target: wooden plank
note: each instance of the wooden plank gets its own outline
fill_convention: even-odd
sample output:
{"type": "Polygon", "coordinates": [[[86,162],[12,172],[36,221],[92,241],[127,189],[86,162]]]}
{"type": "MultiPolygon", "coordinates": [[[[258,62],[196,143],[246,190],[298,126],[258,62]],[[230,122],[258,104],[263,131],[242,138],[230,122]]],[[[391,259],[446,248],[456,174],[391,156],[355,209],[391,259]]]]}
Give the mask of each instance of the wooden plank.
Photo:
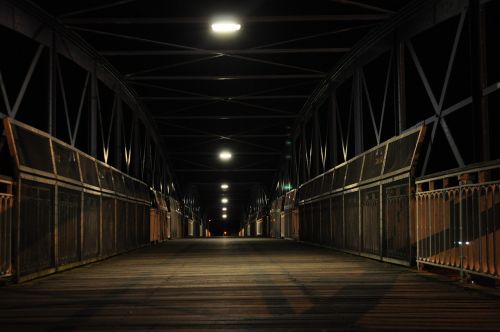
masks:
{"type": "Polygon", "coordinates": [[[281,240],[224,238],[212,239],[173,240],[153,247],[144,248],[103,261],[21,284],[0,288],[0,331],[57,329],[64,330],[144,330],[148,329],[201,330],[313,330],[456,330],[500,330],[500,296],[491,288],[487,294],[444,281],[428,273],[294,242],[281,240]]]}

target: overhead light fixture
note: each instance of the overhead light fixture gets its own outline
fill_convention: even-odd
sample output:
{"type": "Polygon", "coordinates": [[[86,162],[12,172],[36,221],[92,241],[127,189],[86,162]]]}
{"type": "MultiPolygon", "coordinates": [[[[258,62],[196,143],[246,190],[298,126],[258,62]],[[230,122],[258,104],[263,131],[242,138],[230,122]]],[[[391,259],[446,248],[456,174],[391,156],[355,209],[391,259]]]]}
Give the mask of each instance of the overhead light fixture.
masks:
{"type": "Polygon", "coordinates": [[[222,211],[227,211],[227,207],[222,207],[222,211]]]}
{"type": "Polygon", "coordinates": [[[222,197],[221,202],[224,204],[228,203],[228,199],[227,198],[223,198],[222,197]]]}
{"type": "Polygon", "coordinates": [[[227,190],[229,187],[229,185],[225,183],[222,183],[224,184],[220,184],[222,185],[220,186],[222,190],[227,190]]]}
{"type": "Polygon", "coordinates": [[[227,214],[222,214],[222,218],[225,219],[227,219],[227,214]]]}
{"type": "Polygon", "coordinates": [[[233,33],[240,30],[242,25],[234,21],[216,21],[218,22],[214,22],[211,26],[213,32],[223,34],[228,34],[233,33]]]}
{"type": "Polygon", "coordinates": [[[224,150],[219,153],[219,158],[224,161],[227,161],[231,159],[232,157],[232,156],[231,152],[224,150]]]}

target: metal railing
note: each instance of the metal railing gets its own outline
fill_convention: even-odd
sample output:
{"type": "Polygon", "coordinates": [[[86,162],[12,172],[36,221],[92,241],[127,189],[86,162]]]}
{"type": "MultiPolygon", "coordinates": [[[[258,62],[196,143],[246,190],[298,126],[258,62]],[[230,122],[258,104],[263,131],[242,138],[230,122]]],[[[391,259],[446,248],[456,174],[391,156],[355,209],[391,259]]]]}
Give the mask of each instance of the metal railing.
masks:
{"type": "Polygon", "coordinates": [[[13,188],[13,183],[12,179],[6,177],[0,176],[0,252],[0,278],[10,276],[12,273],[11,246],[12,230],[12,217],[13,197],[12,186],[13,188]]]}
{"type": "Polygon", "coordinates": [[[459,270],[462,277],[468,274],[477,274],[500,279],[500,160],[485,164],[475,165],[417,179],[416,203],[417,207],[417,263],[435,265],[442,267],[459,270]]]}

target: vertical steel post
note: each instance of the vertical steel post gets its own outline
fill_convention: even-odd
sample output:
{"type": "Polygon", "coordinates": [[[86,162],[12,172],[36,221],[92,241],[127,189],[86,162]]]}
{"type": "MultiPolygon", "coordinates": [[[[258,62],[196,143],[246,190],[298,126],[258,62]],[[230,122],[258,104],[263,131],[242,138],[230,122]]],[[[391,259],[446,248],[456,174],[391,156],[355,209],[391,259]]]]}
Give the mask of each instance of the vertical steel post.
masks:
{"type": "Polygon", "coordinates": [[[339,163],[338,152],[338,143],[337,136],[338,138],[337,129],[338,125],[337,122],[338,120],[337,115],[337,111],[336,90],[332,88],[330,103],[330,113],[329,111],[330,119],[330,125],[331,127],[329,133],[329,142],[330,146],[329,147],[330,151],[329,155],[331,163],[331,166],[335,166],[339,163]]]}
{"type": "Polygon", "coordinates": [[[362,212],[363,214],[362,203],[361,191],[358,187],[357,193],[358,197],[358,254],[361,254],[362,250],[362,232],[362,227],[363,217],[362,212]]]}
{"type": "Polygon", "coordinates": [[[405,72],[405,60],[404,43],[399,42],[397,41],[395,45],[395,64],[394,62],[395,68],[395,95],[396,101],[395,105],[397,124],[396,133],[401,134],[406,128],[406,95],[405,72]]]}
{"type": "Polygon", "coordinates": [[[91,87],[90,120],[89,128],[90,140],[90,155],[97,158],[97,145],[98,125],[97,116],[98,108],[97,91],[98,87],[97,76],[97,63],[95,63],[91,75],[91,87]]]}
{"type": "MultiPolygon", "coordinates": [[[[423,192],[422,191],[422,187],[421,183],[416,185],[415,204],[415,218],[416,216],[415,225],[415,229],[416,255],[415,253],[417,270],[420,270],[420,262],[419,262],[421,254],[420,253],[420,237],[419,228],[421,224],[420,216],[420,212],[422,200],[422,196],[418,195],[423,192]]],[[[411,205],[410,207],[410,213],[411,211],[411,205]]]]}
{"type": "Polygon", "coordinates": [[[57,88],[57,84],[56,79],[57,75],[56,60],[57,62],[56,39],[55,31],[52,35],[52,41],[51,45],[48,50],[49,54],[48,67],[48,133],[53,136],[57,135],[56,134],[56,104],[57,88]]]}
{"type": "MultiPolygon", "coordinates": [[[[114,135],[115,133],[114,155],[115,161],[115,165],[117,169],[122,170],[123,152],[122,132],[123,120],[123,104],[121,98],[116,94],[116,109],[115,124],[114,126],[115,130],[114,135]]],[[[112,126],[112,124],[109,125],[112,126]]]]}
{"type": "Polygon", "coordinates": [[[304,158],[300,158],[304,161],[302,162],[303,168],[303,175],[302,182],[305,182],[310,179],[310,170],[307,153],[307,144],[305,135],[305,127],[303,127],[301,136],[302,146],[302,153],[304,154],[304,158]]]}
{"type": "Polygon", "coordinates": [[[476,120],[476,132],[479,132],[479,141],[474,145],[480,148],[475,159],[478,161],[487,161],[491,159],[490,146],[490,130],[489,125],[488,102],[487,97],[483,95],[483,90],[487,84],[487,69],[485,39],[485,26],[484,11],[479,0],[469,0],[469,14],[470,22],[469,26],[470,32],[470,40],[471,60],[472,86],[473,108],[476,120]]]}
{"type": "Polygon", "coordinates": [[[353,87],[352,96],[354,99],[353,107],[354,115],[354,127],[355,149],[355,155],[359,155],[364,151],[363,142],[363,126],[362,103],[362,89],[361,70],[363,69],[357,68],[353,76],[353,87]]]}
{"type": "MultiPolygon", "coordinates": [[[[140,121],[138,120],[134,122],[135,130],[134,128],[133,142],[131,143],[132,147],[132,150],[131,161],[133,165],[133,170],[132,174],[139,179],[140,173],[140,137],[139,133],[140,125],[140,121]]],[[[162,185],[164,188],[166,184],[165,177],[166,179],[165,173],[166,167],[162,167],[163,171],[162,181],[162,185]]],[[[162,158],[162,163],[164,163],[164,161],[162,158]]]]}
{"type": "Polygon", "coordinates": [[[380,249],[379,247],[380,253],[380,259],[382,260],[385,254],[386,256],[387,254],[388,253],[384,253],[384,219],[383,208],[384,204],[383,195],[383,186],[381,182],[379,185],[379,194],[378,192],[379,198],[379,237],[380,249]]]}
{"type": "Polygon", "coordinates": [[[462,203],[463,198],[462,194],[463,190],[463,186],[462,180],[460,180],[459,187],[459,230],[460,236],[459,234],[460,255],[460,278],[463,283],[464,279],[464,275],[463,262],[464,255],[463,244],[464,246],[463,239],[463,201],[462,203]]]}
{"type": "Polygon", "coordinates": [[[316,176],[322,172],[322,167],[319,166],[323,163],[321,161],[320,144],[321,146],[319,119],[319,108],[317,108],[314,113],[313,122],[314,120],[313,127],[313,146],[311,162],[313,167],[314,172],[313,177],[316,176]]]}

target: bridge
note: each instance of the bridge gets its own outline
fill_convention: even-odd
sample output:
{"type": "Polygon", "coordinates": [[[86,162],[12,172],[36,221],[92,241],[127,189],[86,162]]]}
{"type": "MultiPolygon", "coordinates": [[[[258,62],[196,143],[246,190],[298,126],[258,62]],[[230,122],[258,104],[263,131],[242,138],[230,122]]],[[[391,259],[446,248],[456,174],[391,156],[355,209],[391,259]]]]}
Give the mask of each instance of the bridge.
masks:
{"type": "Polygon", "coordinates": [[[204,330],[498,330],[500,324],[498,282],[500,275],[500,152],[497,130],[500,84],[497,43],[499,2],[488,0],[349,0],[249,2],[205,1],[200,3],[137,1],[80,2],[27,0],[0,0],[0,35],[4,45],[0,59],[0,330],[134,330],[157,329],[204,330]]]}

